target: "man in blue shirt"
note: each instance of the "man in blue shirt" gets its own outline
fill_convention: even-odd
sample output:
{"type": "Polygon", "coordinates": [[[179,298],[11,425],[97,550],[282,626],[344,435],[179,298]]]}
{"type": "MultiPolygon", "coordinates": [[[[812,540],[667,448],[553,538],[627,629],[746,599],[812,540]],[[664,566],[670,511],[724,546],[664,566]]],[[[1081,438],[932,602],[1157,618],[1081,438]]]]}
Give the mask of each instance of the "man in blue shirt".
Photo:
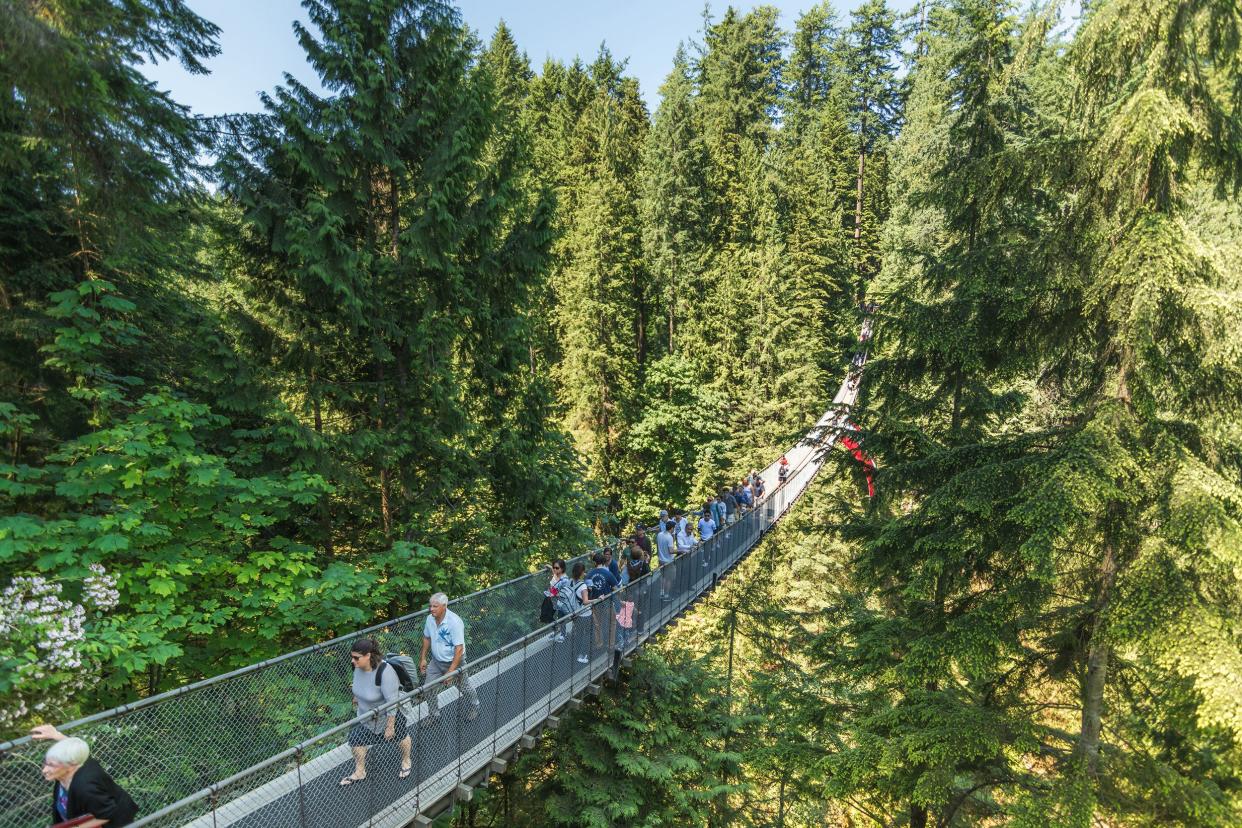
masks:
{"type": "Polygon", "coordinates": [[[437,697],[441,690],[456,683],[470,709],[465,715],[466,719],[472,721],[478,716],[479,702],[466,670],[464,662],[465,640],[464,624],[459,616],[447,609],[448,597],[443,593],[435,593],[429,600],[429,613],[425,622],[419,668],[425,673],[424,688],[431,688],[426,695],[429,714],[423,724],[430,724],[437,720],[439,715],[437,697]],[[436,683],[442,677],[448,677],[442,682],[436,683]]]}
{"type": "Polygon", "coordinates": [[[596,567],[588,572],[585,579],[589,590],[589,596],[593,603],[592,610],[595,648],[603,647],[603,631],[611,616],[613,601],[604,601],[598,600],[608,597],[620,584],[619,578],[613,575],[607,564],[607,556],[602,552],[598,552],[592,557],[596,567]]]}
{"type": "Polygon", "coordinates": [[[602,552],[597,552],[592,559],[596,566],[586,575],[586,580],[589,586],[590,599],[595,600],[609,595],[621,584],[618,576],[614,574],[608,563],[611,554],[609,549],[602,552]]]}
{"type": "Polygon", "coordinates": [[[614,557],[613,551],[611,547],[604,547],[602,553],[605,558],[605,565],[616,580],[620,584],[620,567],[614,557]]]}

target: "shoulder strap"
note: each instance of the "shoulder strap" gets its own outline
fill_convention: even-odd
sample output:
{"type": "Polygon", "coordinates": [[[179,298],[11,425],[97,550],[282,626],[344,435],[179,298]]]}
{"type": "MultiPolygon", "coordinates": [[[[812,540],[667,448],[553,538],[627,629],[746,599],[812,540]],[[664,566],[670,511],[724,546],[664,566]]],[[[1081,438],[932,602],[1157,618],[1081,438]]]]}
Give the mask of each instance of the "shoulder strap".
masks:
{"type": "Polygon", "coordinates": [[[376,669],[375,686],[381,686],[382,675],[383,671],[387,665],[386,661],[381,660],[380,664],[376,669]]]}

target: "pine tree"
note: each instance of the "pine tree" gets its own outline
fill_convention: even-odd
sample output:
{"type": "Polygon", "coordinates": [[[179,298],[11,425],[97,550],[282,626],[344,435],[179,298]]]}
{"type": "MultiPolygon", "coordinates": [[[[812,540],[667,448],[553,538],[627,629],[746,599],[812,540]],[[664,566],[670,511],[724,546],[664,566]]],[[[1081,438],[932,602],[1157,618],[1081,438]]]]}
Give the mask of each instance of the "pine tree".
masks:
{"type": "Polygon", "coordinates": [[[538,824],[600,828],[616,825],[653,826],[679,824],[712,824],[721,818],[725,796],[741,786],[720,784],[731,758],[724,750],[726,727],[736,726],[724,705],[723,680],[700,659],[679,652],[641,655],[624,683],[600,698],[599,702],[570,717],[541,751],[524,758],[518,776],[539,779],[518,803],[525,820],[510,812],[508,824],[538,824]],[[682,700],[697,692],[704,692],[702,704],[685,704],[682,700]],[[540,768],[551,766],[555,772],[539,773],[540,768]]]}
{"type": "MultiPolygon", "coordinates": [[[[300,29],[301,42],[331,96],[321,98],[292,80],[266,102],[270,114],[249,124],[253,137],[236,148],[223,167],[226,188],[245,210],[251,297],[271,309],[285,335],[278,358],[296,374],[318,422],[336,419],[334,469],[344,485],[333,505],[331,535],[349,556],[366,555],[376,568],[392,567],[385,589],[389,612],[411,604],[435,572],[410,544],[449,549],[478,536],[480,521],[503,554],[501,568],[512,572],[525,564],[523,539],[500,540],[515,528],[537,535],[542,518],[562,511],[552,493],[564,482],[535,467],[542,457],[563,465],[569,461],[539,425],[548,395],[530,375],[529,295],[546,278],[549,213],[540,196],[525,187],[530,159],[524,134],[502,127],[522,84],[521,62],[499,50],[475,72],[472,41],[449,8],[434,2],[358,3],[341,1],[308,6],[322,40],[300,29]],[[491,63],[517,69],[507,77],[497,77],[491,63]]],[[[478,562],[458,554],[444,562],[463,587],[478,562]]]]}
{"type": "MultiPolygon", "coordinates": [[[[1031,492],[1023,510],[1034,535],[1029,543],[1070,575],[1075,601],[1063,632],[1076,631],[1073,674],[1080,681],[1082,714],[1074,751],[1104,808],[1126,808],[1128,803],[1111,795],[1107,776],[1129,765],[1126,757],[1110,758],[1103,728],[1111,715],[1113,732],[1130,732],[1118,719],[1133,673],[1177,676],[1194,686],[1200,720],[1238,737],[1237,696],[1217,665],[1237,661],[1216,631],[1236,622],[1238,586],[1234,565],[1238,534],[1236,442],[1217,427],[1239,417],[1238,301],[1221,290],[1227,279],[1188,220],[1188,193],[1199,179],[1235,193],[1242,178],[1238,84],[1242,13],[1234,3],[1144,4],[1116,0],[1093,6],[1070,52],[1068,85],[1074,92],[1074,147],[1065,184],[1078,196],[1065,228],[1066,248],[1058,286],[1070,292],[1078,318],[1059,334],[1055,357],[1068,425],[1044,485],[1031,492]],[[1136,649],[1144,656],[1139,664],[1122,654],[1136,649]]],[[[1169,761],[1171,775],[1190,780],[1189,770],[1169,761]]],[[[1158,705],[1160,698],[1140,692],[1137,696],[1158,705]]]]}
{"type": "Polygon", "coordinates": [[[755,335],[765,321],[762,307],[774,282],[779,255],[768,150],[774,141],[783,59],[784,34],[779,28],[777,10],[763,5],[743,15],[731,8],[705,32],[705,51],[700,60],[698,109],[709,156],[708,184],[712,199],[709,224],[714,256],[705,277],[710,289],[703,309],[704,353],[690,356],[708,380],[731,396],[733,427],[749,429],[759,382],[755,335]]]}
{"type": "Polygon", "coordinates": [[[646,357],[647,278],[642,259],[639,215],[639,164],[647,127],[646,113],[638,97],[636,80],[622,77],[622,69],[604,50],[590,69],[595,92],[570,136],[569,162],[577,192],[565,220],[561,271],[557,276],[557,309],[563,357],[556,368],[566,425],[607,500],[609,515],[618,512],[626,471],[626,439],[646,357]]]}
{"type": "Polygon", "coordinates": [[[895,62],[901,46],[895,16],[884,0],[869,0],[851,13],[851,23],[846,33],[847,68],[852,91],[850,103],[851,127],[855,135],[857,164],[853,233],[857,269],[861,278],[874,275],[878,268],[876,257],[876,225],[869,228],[870,239],[864,237],[865,204],[868,196],[866,170],[868,157],[883,152],[889,140],[895,136],[901,121],[900,84],[896,76],[895,62]]]}
{"type": "Polygon", "coordinates": [[[695,108],[693,80],[684,47],[678,46],[673,68],[660,91],[661,98],[642,158],[643,193],[642,210],[645,258],[653,281],[653,292],[666,311],[667,337],[662,351],[670,354],[693,350],[702,333],[693,323],[702,320],[702,310],[698,307],[708,294],[703,274],[710,246],[707,228],[710,201],[706,180],[708,157],[695,108]]]}
{"type": "Polygon", "coordinates": [[[842,208],[854,186],[849,165],[855,145],[849,133],[844,106],[847,90],[838,32],[830,8],[821,4],[800,17],[795,30],[782,107],[782,129],[774,150],[779,230],[783,245],[781,273],[775,284],[770,323],[759,328],[759,338],[766,341],[763,386],[768,400],[760,418],[777,426],[763,443],[782,446],[809,423],[832,397],[841,359],[838,345],[839,313],[851,309],[852,259],[841,229],[846,218],[842,208]]]}
{"type": "MultiPolygon", "coordinates": [[[[0,18],[4,91],[0,104],[4,278],[0,299],[7,309],[0,359],[6,402],[0,405],[0,428],[8,450],[0,490],[0,577],[39,575],[75,596],[97,565],[116,576],[118,607],[88,630],[74,698],[44,692],[25,714],[69,718],[82,709],[155,691],[268,650],[291,629],[289,609],[297,589],[315,588],[310,548],[291,537],[300,507],[323,492],[322,480],[292,466],[288,446],[252,438],[246,396],[257,389],[244,369],[221,381],[211,373],[235,357],[222,342],[215,314],[190,289],[198,275],[188,226],[201,220],[191,178],[202,137],[187,111],[151,85],[137,69],[146,59],[176,60],[193,73],[216,51],[216,28],[180,4],[9,3],[0,18]]],[[[21,676],[47,673],[46,689],[61,685],[68,664],[40,664],[42,649],[20,652],[0,647],[6,710],[15,710],[24,696],[21,676]]],[[[308,607],[295,622],[299,631],[316,612],[308,607]]]]}
{"type": "MultiPolygon", "coordinates": [[[[1022,458],[1033,438],[1006,435],[1019,426],[1014,378],[1037,363],[1022,343],[1035,285],[1042,282],[1035,248],[1046,217],[1029,198],[1031,172],[1012,148],[1034,129],[1028,110],[1029,53],[1019,62],[1019,23],[1004,6],[987,0],[958,0],[931,14],[926,52],[916,64],[907,129],[888,156],[909,165],[895,181],[904,224],[874,290],[883,303],[886,329],[875,388],[881,420],[884,475],[880,503],[854,518],[851,535],[864,542],[857,561],[858,580],[868,591],[816,646],[848,673],[863,669],[883,678],[850,694],[850,736],[832,761],[837,793],[867,792],[879,806],[906,810],[911,825],[950,824],[957,814],[981,807],[972,794],[1023,774],[1006,759],[1013,747],[1037,738],[1011,674],[1025,657],[1020,630],[1048,597],[1046,574],[1028,563],[1010,539],[1003,507],[1028,480],[1022,458]],[[925,158],[929,145],[941,152],[925,158]]],[[[1045,30],[1031,25],[1025,36],[1041,43],[1045,30]]]]}

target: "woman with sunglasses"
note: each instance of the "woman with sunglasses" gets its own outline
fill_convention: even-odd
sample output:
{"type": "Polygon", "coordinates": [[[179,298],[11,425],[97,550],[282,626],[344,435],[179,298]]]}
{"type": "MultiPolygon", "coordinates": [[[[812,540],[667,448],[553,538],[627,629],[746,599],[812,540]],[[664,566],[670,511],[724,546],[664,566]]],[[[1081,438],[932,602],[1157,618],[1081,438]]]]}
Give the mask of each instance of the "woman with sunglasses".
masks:
{"type": "Polygon", "coordinates": [[[397,672],[383,661],[378,644],[372,639],[359,639],[352,643],[350,657],[353,668],[352,689],[356,711],[359,715],[388,706],[383,714],[357,723],[349,730],[348,739],[355,763],[354,773],[340,780],[340,786],[347,786],[366,778],[366,760],[370,747],[384,741],[398,740],[402,758],[398,777],[403,779],[409,776],[411,769],[411,739],[408,735],[406,717],[397,704],[400,688],[397,672]]]}

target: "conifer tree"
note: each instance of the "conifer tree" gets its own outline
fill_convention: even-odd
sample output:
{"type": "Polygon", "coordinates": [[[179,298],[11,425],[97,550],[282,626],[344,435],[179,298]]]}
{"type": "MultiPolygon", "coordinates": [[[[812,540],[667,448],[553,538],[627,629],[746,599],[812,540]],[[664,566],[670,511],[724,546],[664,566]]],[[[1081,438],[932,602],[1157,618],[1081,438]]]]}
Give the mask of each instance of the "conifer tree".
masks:
{"type": "MultiPolygon", "coordinates": [[[[138,67],[148,60],[178,60],[189,72],[202,73],[204,60],[216,54],[216,28],[182,4],[16,3],[0,12],[0,144],[3,256],[0,421],[7,457],[0,469],[0,582],[17,575],[42,577],[74,596],[97,566],[117,580],[116,610],[90,627],[74,699],[45,696],[24,714],[71,719],[79,711],[155,691],[254,656],[318,615],[311,606],[291,625],[292,600],[299,588],[314,596],[319,583],[310,548],[294,539],[299,508],[323,492],[322,481],[298,468],[287,443],[256,438],[249,427],[258,411],[245,397],[255,389],[244,368],[225,378],[214,373],[237,357],[220,344],[216,317],[191,290],[196,274],[188,226],[202,219],[193,198],[194,157],[204,147],[193,117],[143,77],[138,67]]],[[[23,674],[45,674],[50,689],[69,665],[40,663],[40,650],[14,652],[5,638],[0,705],[15,710],[23,674]]],[[[279,404],[261,412],[281,420],[279,404]]]]}
{"type": "Polygon", "coordinates": [[[779,229],[782,246],[780,277],[774,283],[771,322],[758,329],[759,338],[766,343],[762,384],[768,401],[760,419],[778,424],[763,443],[782,445],[816,416],[831,395],[840,361],[838,342],[838,313],[851,307],[849,289],[852,279],[852,261],[845,236],[839,231],[847,217],[842,210],[854,186],[849,164],[853,159],[854,143],[848,130],[845,107],[847,91],[839,33],[828,5],[815,6],[797,20],[782,106],[782,129],[774,150],[779,229]]]}
{"type": "MultiPolygon", "coordinates": [[[[555,369],[567,427],[580,453],[587,458],[590,473],[608,500],[608,512],[617,513],[626,467],[626,436],[645,364],[650,303],[648,280],[642,257],[639,211],[639,167],[648,121],[634,80],[622,76],[622,69],[604,49],[589,70],[594,94],[569,132],[564,190],[573,189],[574,194],[559,205],[565,221],[556,284],[560,360],[555,369]]],[[[566,104],[580,93],[573,69],[566,78],[566,104]]]]}
{"type": "Polygon", "coordinates": [[[775,278],[776,253],[775,212],[768,155],[774,137],[783,59],[784,35],[778,24],[778,13],[773,7],[761,6],[744,15],[730,7],[720,21],[710,25],[705,34],[705,51],[700,60],[698,109],[709,156],[708,183],[712,198],[709,225],[714,255],[706,277],[710,292],[704,310],[711,313],[703,328],[710,350],[695,358],[705,378],[730,391],[737,427],[748,424],[756,386],[754,336],[762,323],[760,305],[775,278]]]}
{"type": "MultiPolygon", "coordinates": [[[[1068,243],[1058,286],[1071,292],[1077,317],[1071,327],[1059,331],[1055,356],[1068,425],[1044,481],[1020,508],[1033,533],[1027,545],[1050,557],[1077,597],[1061,634],[1074,630],[1073,674],[1081,684],[1081,720],[1073,750],[1102,809],[1127,808],[1107,777],[1140,764],[1119,748],[1112,757],[1107,732],[1131,734],[1131,726],[1118,719],[1130,698],[1160,706],[1161,697],[1132,689],[1148,675],[1178,677],[1193,686],[1198,719],[1239,739],[1236,652],[1216,632],[1237,623],[1239,587],[1234,564],[1239,530],[1236,444],[1217,424],[1239,418],[1239,303],[1218,263],[1189,221],[1188,196],[1199,178],[1235,195],[1242,180],[1239,62],[1242,12],[1234,3],[1144,4],[1115,0],[1092,7],[1069,56],[1069,87],[1074,90],[1075,154],[1057,156],[1072,159],[1066,184],[1077,196],[1064,233],[1068,243]]],[[[1175,760],[1165,762],[1170,777],[1212,785],[1175,760]]],[[[1146,741],[1151,733],[1140,725],[1135,738],[1146,741]]]]}
{"type": "Polygon", "coordinates": [[[661,98],[642,158],[643,190],[642,210],[645,256],[653,283],[653,290],[667,317],[667,333],[663,349],[665,353],[693,352],[702,336],[703,311],[700,306],[708,295],[703,273],[709,254],[708,220],[710,200],[706,181],[708,157],[694,103],[694,85],[684,47],[679,45],[672,69],[660,91],[661,98]]]}
{"type": "MultiPolygon", "coordinates": [[[[222,168],[227,190],[244,208],[250,267],[268,277],[249,281],[247,291],[279,312],[288,348],[277,357],[299,372],[313,407],[346,424],[335,441],[350,490],[341,492],[340,515],[350,525],[350,555],[390,548],[375,564],[392,567],[390,599],[410,602],[427,575],[425,558],[411,555],[411,542],[446,548],[460,543],[488,513],[509,533],[513,517],[532,532],[542,509],[558,510],[532,461],[555,449],[535,427],[546,396],[529,377],[528,293],[545,277],[549,213],[523,185],[529,157],[522,134],[502,128],[505,109],[516,105],[522,74],[518,60],[500,48],[492,57],[517,71],[502,78],[487,64],[473,72],[473,43],[451,10],[435,2],[356,3],[344,0],[307,6],[322,38],[299,28],[300,41],[331,95],[322,98],[292,80],[265,101],[270,114],[249,123],[250,138],[235,149],[222,168]],[[500,443],[472,439],[478,423],[490,432],[517,417],[524,423],[500,443]],[[484,467],[496,476],[484,484],[494,499],[462,501],[484,467]],[[369,475],[370,495],[357,485],[369,475]],[[474,453],[484,451],[489,461],[481,466],[474,453]]],[[[522,543],[508,544],[510,572],[521,565],[522,543]]],[[[451,564],[465,572],[472,562],[458,555],[451,564]]]]}
{"type": "Polygon", "coordinates": [[[895,16],[884,0],[868,0],[851,12],[851,23],[846,32],[846,50],[849,81],[851,85],[850,107],[851,127],[855,135],[857,164],[853,232],[856,266],[860,276],[872,276],[878,269],[876,249],[877,227],[869,228],[870,239],[864,239],[865,204],[867,197],[867,163],[869,156],[883,151],[888,141],[895,136],[901,120],[900,84],[896,76],[895,62],[901,46],[895,16]]]}
{"type": "Polygon", "coordinates": [[[509,814],[510,824],[538,824],[600,828],[616,825],[722,824],[727,794],[742,786],[720,784],[731,758],[724,750],[725,731],[734,722],[724,705],[723,679],[700,658],[677,653],[641,655],[625,683],[601,697],[599,704],[574,717],[576,725],[559,729],[545,750],[524,757],[518,776],[540,779],[518,802],[522,812],[509,814]],[[702,703],[693,705],[679,702],[700,691],[705,691],[702,703]],[[553,773],[539,773],[541,767],[554,767],[553,773]]]}
{"type": "MultiPolygon", "coordinates": [[[[958,0],[933,13],[927,34],[928,52],[916,64],[909,121],[891,156],[909,165],[897,180],[904,224],[874,291],[884,304],[883,368],[873,380],[883,413],[883,493],[876,507],[855,519],[854,531],[864,543],[856,569],[874,600],[857,602],[820,645],[854,672],[861,661],[883,678],[851,696],[850,736],[833,761],[838,792],[868,791],[876,804],[906,810],[910,825],[949,824],[959,813],[980,807],[971,794],[1022,774],[1006,759],[1010,745],[1035,738],[1008,671],[1024,657],[1019,630],[1046,596],[1044,580],[1008,542],[1010,529],[995,514],[1021,476],[1025,440],[993,435],[993,430],[1015,429],[1013,377],[1036,363],[1018,346],[1039,274],[1034,253],[1041,215],[1028,199],[1030,171],[1012,149],[1031,129],[1025,81],[1032,68],[1017,61],[1019,24],[1004,6],[987,0],[958,0]],[[930,145],[942,151],[932,158],[922,155],[930,145]]],[[[1040,43],[1044,30],[1031,26],[1026,35],[1040,43]]]]}

